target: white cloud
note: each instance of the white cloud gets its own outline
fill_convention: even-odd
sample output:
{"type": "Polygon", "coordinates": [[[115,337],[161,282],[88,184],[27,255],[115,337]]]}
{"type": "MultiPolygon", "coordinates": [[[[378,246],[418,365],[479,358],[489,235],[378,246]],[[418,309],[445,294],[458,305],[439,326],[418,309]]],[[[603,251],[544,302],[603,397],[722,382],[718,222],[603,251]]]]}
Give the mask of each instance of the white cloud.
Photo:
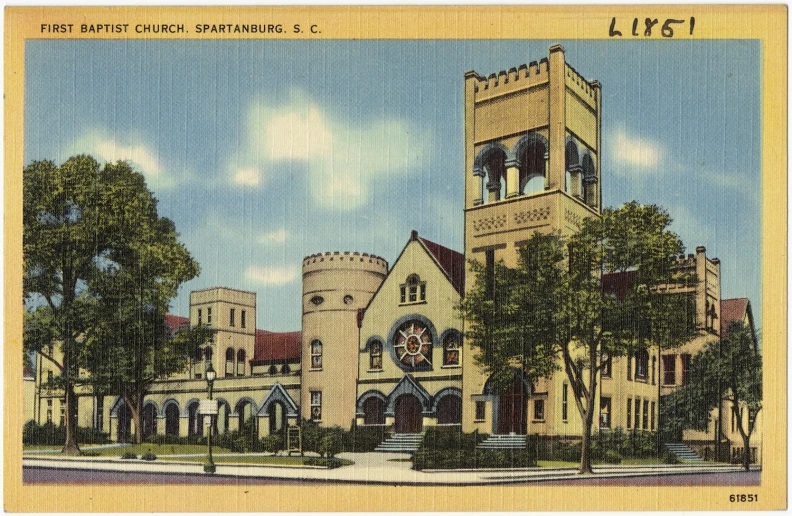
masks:
{"type": "Polygon", "coordinates": [[[299,272],[297,266],[249,266],[244,273],[245,278],[254,283],[266,285],[283,285],[291,282],[295,280],[299,277],[299,272]]]}
{"type": "Polygon", "coordinates": [[[261,243],[282,243],[286,241],[287,235],[285,228],[281,228],[281,229],[265,233],[261,235],[258,240],[261,243]]]}
{"type": "Polygon", "coordinates": [[[646,168],[657,167],[660,161],[663,149],[661,145],[653,140],[627,135],[624,130],[620,129],[612,135],[612,142],[611,146],[613,159],[617,162],[623,163],[632,166],[646,168]]]}
{"type": "Polygon", "coordinates": [[[244,186],[258,186],[261,181],[261,175],[259,170],[255,167],[245,167],[236,169],[233,173],[233,179],[234,183],[244,186]]]}
{"type": "Polygon", "coordinates": [[[261,170],[286,161],[295,161],[307,164],[308,181],[312,198],[319,206],[342,211],[353,210],[363,205],[368,199],[371,183],[379,178],[405,175],[417,172],[429,160],[430,146],[427,132],[401,119],[381,118],[358,123],[336,119],[303,93],[295,89],[287,102],[279,105],[272,105],[261,98],[251,106],[248,126],[247,149],[243,151],[261,170]]]}
{"type": "Polygon", "coordinates": [[[170,187],[175,185],[174,178],[165,174],[156,152],[143,143],[127,140],[122,142],[106,136],[103,131],[94,130],[88,132],[75,140],[74,148],[69,154],[84,153],[91,154],[96,158],[108,162],[127,161],[138,171],[144,175],[150,187],[155,186],[162,188],[170,187]]]}

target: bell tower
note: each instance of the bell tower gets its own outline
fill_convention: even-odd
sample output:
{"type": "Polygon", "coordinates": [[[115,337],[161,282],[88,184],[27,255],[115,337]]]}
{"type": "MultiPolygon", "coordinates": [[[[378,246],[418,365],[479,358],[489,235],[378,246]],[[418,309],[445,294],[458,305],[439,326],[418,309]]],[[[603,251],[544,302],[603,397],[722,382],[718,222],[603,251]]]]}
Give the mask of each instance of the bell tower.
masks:
{"type": "Polygon", "coordinates": [[[562,45],[553,45],[549,50],[549,57],[483,78],[472,70],[465,75],[465,256],[483,262],[502,259],[510,266],[516,265],[516,248],[536,231],[569,233],[578,231],[582,218],[598,214],[601,206],[600,150],[601,146],[601,90],[599,82],[586,80],[566,63],[562,45]]]}
{"type": "MultiPolygon", "coordinates": [[[[498,260],[510,267],[517,266],[519,247],[536,232],[569,235],[579,231],[584,218],[599,215],[601,207],[601,88],[599,82],[586,80],[566,62],[562,45],[552,45],[547,58],[484,77],[471,70],[465,76],[465,257],[486,265],[484,274],[491,275],[498,260]]],[[[529,423],[528,412],[533,409],[533,420],[540,419],[538,430],[550,434],[569,432],[572,428],[553,428],[554,413],[562,411],[563,376],[559,374],[537,386],[539,390],[533,403],[528,403],[527,388],[515,376],[514,389],[506,398],[488,388],[487,377],[475,363],[475,349],[471,347],[463,355],[463,430],[491,433],[525,433],[529,423]]],[[[467,290],[477,280],[469,268],[466,275],[467,290]]]]}

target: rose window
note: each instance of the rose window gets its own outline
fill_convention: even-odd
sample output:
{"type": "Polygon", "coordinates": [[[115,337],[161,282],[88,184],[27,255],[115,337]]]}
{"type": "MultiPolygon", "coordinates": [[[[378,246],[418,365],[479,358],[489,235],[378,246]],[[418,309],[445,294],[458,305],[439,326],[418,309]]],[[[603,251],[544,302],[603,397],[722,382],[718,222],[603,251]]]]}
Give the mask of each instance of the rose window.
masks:
{"type": "Polygon", "coordinates": [[[394,350],[398,361],[404,366],[412,368],[426,367],[431,368],[432,350],[432,343],[431,334],[428,328],[422,323],[415,321],[409,321],[399,327],[394,338],[394,350]]]}

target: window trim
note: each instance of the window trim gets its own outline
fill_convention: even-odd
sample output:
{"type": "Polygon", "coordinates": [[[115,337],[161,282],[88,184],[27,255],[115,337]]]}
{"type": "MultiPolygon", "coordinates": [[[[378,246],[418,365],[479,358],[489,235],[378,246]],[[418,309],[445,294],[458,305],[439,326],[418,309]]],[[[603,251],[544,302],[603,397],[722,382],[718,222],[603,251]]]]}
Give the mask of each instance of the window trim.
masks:
{"type": "Polygon", "coordinates": [[[426,281],[422,281],[420,277],[417,273],[410,273],[400,287],[400,305],[413,305],[426,303],[426,281]]]}
{"type": "Polygon", "coordinates": [[[315,391],[309,391],[309,397],[310,413],[309,413],[311,421],[320,422],[322,421],[322,391],[317,390],[315,391]],[[314,417],[316,407],[318,410],[318,418],[314,417]]]}
{"type": "Polygon", "coordinates": [[[538,422],[546,422],[545,415],[545,402],[544,398],[538,398],[534,399],[533,410],[533,421],[538,422]],[[541,408],[541,410],[537,411],[537,408],[541,408]]]}
{"type": "Polygon", "coordinates": [[[384,345],[378,340],[373,340],[369,346],[369,371],[383,371],[383,351],[384,345]],[[374,361],[375,356],[379,358],[379,366],[375,368],[374,361]]]}
{"type": "Polygon", "coordinates": [[[323,369],[323,343],[318,339],[313,339],[310,344],[310,358],[309,371],[319,371],[323,369]],[[318,365],[315,365],[315,358],[318,357],[318,365]],[[316,345],[318,345],[318,352],[316,352],[316,345]]]}

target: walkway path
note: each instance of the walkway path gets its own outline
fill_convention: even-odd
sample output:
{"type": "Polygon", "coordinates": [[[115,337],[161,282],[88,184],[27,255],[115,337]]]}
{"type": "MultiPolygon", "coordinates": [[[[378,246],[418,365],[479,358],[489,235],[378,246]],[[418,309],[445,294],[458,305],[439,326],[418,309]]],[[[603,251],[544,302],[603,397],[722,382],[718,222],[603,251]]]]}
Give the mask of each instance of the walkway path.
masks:
{"type": "MultiPolygon", "coordinates": [[[[402,453],[341,453],[338,457],[354,461],[353,465],[330,470],[316,467],[217,463],[216,476],[275,478],[297,480],[414,485],[468,485],[555,480],[579,478],[574,468],[534,468],[501,470],[415,471],[411,469],[410,455],[402,453]]],[[[203,475],[203,463],[156,460],[152,462],[105,457],[62,457],[24,456],[22,465],[53,468],[80,469],[102,471],[158,472],[191,475],[203,475]]],[[[698,465],[617,466],[600,466],[594,468],[595,476],[601,478],[734,472],[742,470],[739,466],[723,465],[698,465]]]]}

